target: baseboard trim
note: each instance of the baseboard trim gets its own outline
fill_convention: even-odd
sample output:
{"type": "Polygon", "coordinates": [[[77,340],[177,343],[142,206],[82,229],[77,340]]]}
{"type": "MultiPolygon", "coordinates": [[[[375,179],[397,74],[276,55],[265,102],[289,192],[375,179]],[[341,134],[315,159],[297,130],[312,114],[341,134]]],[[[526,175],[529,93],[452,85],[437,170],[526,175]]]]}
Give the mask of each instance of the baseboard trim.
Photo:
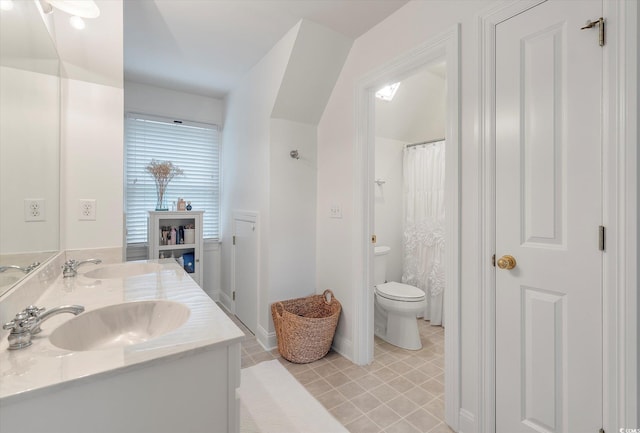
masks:
{"type": "MultiPolygon", "coordinates": [[[[256,334],[256,339],[267,352],[277,348],[277,337],[275,332],[269,332],[259,325],[256,334]]],[[[346,340],[336,335],[334,338],[332,345],[332,349],[348,359],[352,361],[352,354],[353,346],[350,340],[346,340]]]]}
{"type": "Polygon", "coordinates": [[[332,344],[332,349],[339,354],[353,362],[353,346],[352,341],[344,338],[341,335],[337,334],[334,337],[332,344]]]}
{"type": "Polygon", "coordinates": [[[208,290],[204,289],[205,293],[215,302],[219,302],[221,298],[221,291],[217,289],[212,289],[208,290]]]}
{"type": "Polygon", "coordinates": [[[224,292],[219,290],[218,295],[218,300],[230,313],[234,314],[233,305],[231,297],[224,292]]]}
{"type": "Polygon", "coordinates": [[[277,348],[277,338],[275,332],[269,332],[265,330],[262,326],[258,326],[256,334],[257,341],[260,343],[265,350],[270,351],[277,348]]]}

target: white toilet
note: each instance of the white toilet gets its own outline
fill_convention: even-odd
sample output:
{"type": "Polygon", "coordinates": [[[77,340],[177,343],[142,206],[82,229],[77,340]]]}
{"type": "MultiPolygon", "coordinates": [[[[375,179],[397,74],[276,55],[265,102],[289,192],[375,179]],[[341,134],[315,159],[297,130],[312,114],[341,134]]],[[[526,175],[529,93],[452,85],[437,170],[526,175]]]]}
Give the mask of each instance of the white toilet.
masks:
{"type": "Polygon", "coordinates": [[[424,311],[426,304],[425,293],[417,287],[396,282],[386,282],[386,256],[391,248],[387,246],[376,246],[375,251],[374,263],[375,305],[375,314],[374,319],[375,335],[393,345],[410,350],[418,350],[422,348],[416,317],[420,313],[424,311]]]}

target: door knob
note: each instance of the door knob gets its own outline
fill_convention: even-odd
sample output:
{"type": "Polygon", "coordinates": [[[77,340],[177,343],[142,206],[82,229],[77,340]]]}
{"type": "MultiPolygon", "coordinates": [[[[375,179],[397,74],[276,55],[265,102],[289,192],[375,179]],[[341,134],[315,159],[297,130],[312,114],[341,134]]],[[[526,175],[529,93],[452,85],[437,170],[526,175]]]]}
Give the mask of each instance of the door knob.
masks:
{"type": "Polygon", "coordinates": [[[505,255],[501,257],[497,260],[497,265],[500,269],[504,269],[509,270],[515,268],[516,264],[517,264],[516,260],[513,256],[509,255],[505,255]]]}

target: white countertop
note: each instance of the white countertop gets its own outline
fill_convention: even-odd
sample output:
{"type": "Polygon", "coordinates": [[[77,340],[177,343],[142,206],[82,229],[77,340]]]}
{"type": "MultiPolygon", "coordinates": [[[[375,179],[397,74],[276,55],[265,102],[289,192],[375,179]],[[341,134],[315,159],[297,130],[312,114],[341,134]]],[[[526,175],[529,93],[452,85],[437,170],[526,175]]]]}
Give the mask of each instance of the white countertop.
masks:
{"type": "Polygon", "coordinates": [[[185,356],[194,351],[209,350],[234,343],[242,339],[245,335],[174,260],[150,261],[162,264],[161,270],[155,273],[124,278],[103,279],[99,280],[88,278],[85,274],[97,268],[110,265],[85,265],[80,268],[78,276],[63,279],[61,275],[34,305],[50,309],[61,305],[78,304],[84,306],[86,312],[109,305],[144,300],[169,300],[182,303],[190,308],[190,315],[185,324],[168,333],[142,343],[116,348],[74,352],[58,348],[51,344],[48,337],[57,326],[75,317],[71,314],[61,314],[53,317],[43,323],[41,333],[33,336],[31,347],[18,350],[8,350],[7,331],[0,332],[0,401],[2,405],[33,396],[37,393],[53,391],[62,386],[69,386],[80,381],[92,380],[106,374],[116,374],[126,369],[136,368],[150,362],[185,356]]]}

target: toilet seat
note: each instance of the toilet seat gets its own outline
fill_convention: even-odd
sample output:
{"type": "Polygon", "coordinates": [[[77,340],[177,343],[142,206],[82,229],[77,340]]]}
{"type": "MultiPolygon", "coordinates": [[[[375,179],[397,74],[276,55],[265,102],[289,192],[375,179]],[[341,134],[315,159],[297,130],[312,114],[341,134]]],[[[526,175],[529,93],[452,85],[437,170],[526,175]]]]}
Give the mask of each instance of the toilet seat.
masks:
{"type": "Polygon", "coordinates": [[[425,298],[425,293],[417,287],[406,284],[395,282],[387,282],[389,283],[380,284],[375,287],[376,293],[382,297],[391,300],[405,302],[422,302],[425,298]]]}

